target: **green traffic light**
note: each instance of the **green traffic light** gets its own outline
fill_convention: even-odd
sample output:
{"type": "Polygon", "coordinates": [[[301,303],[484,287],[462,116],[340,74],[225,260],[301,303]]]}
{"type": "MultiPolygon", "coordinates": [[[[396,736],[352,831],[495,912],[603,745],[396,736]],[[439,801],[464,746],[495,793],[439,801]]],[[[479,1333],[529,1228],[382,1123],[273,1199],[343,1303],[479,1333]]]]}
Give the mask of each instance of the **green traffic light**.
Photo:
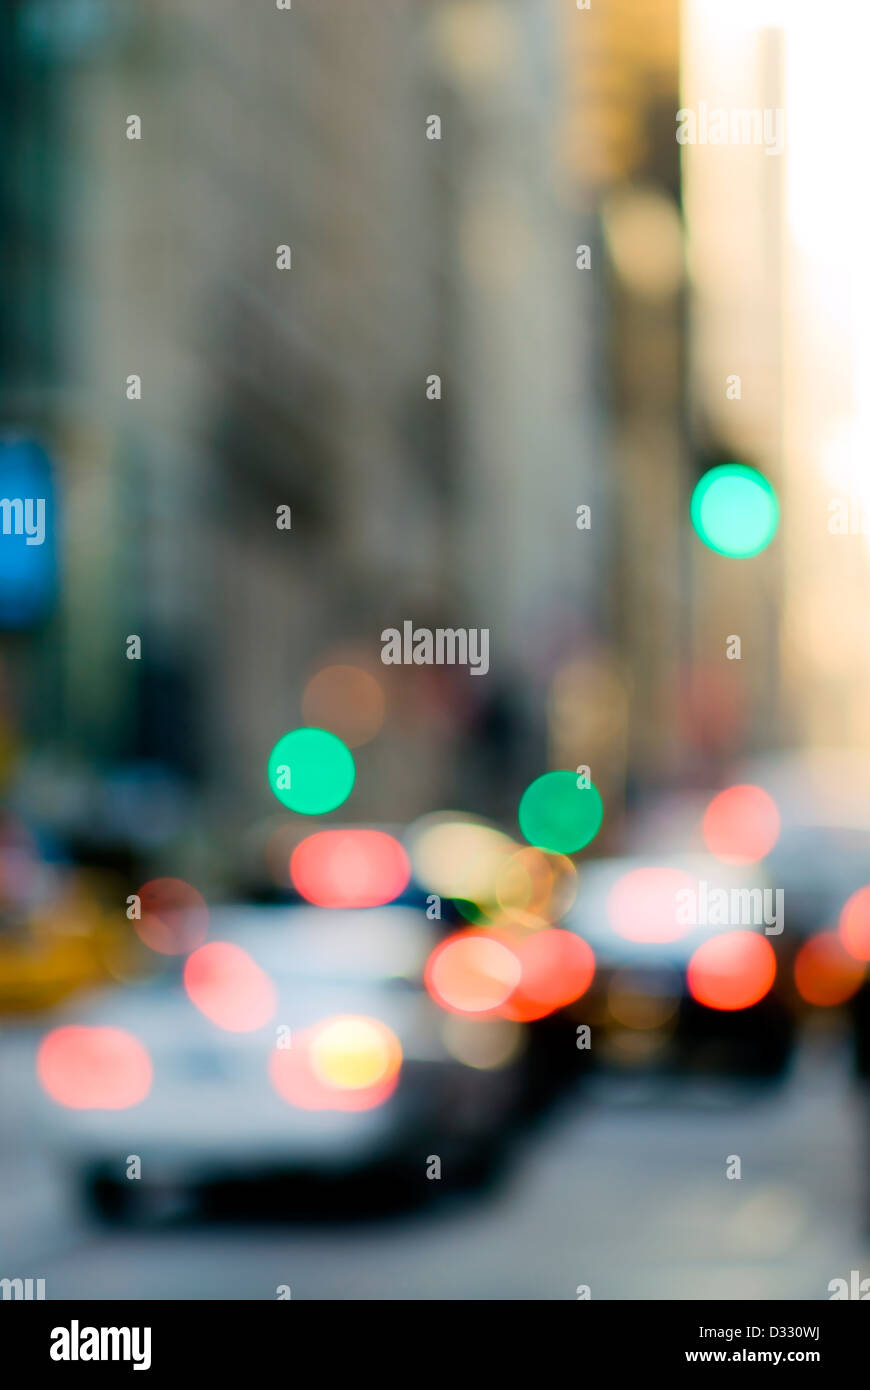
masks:
{"type": "Polygon", "coordinates": [[[338,737],[327,731],[311,727],[300,727],[285,734],[274,746],[268,759],[268,779],[274,795],[288,809],[307,815],[318,815],[333,810],[347,799],[355,781],[355,764],[351,752],[338,737]]]}
{"type": "Polygon", "coordinates": [[[710,548],[720,554],[736,558],[744,558],[756,555],[766,548],[776,534],[779,518],[779,503],[772,485],[758,470],[741,464],[730,463],[715,467],[704,474],[696,486],[691,501],[690,513],[693,526],[700,539],[710,548]]]}
{"type": "Polygon", "coordinates": [[[603,816],[602,800],[596,786],[578,786],[575,772],[560,770],[544,774],[531,783],[524,792],[519,805],[518,818],[522,833],[531,844],[546,850],[567,855],[577,852],[592,841],[600,828],[603,816]]]}

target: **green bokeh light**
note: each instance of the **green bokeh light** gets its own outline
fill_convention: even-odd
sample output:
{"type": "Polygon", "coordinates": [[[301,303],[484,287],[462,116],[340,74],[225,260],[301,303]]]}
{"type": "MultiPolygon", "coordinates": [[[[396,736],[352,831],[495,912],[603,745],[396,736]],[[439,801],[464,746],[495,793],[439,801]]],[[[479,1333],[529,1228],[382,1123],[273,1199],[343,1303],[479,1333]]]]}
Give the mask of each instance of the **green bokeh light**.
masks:
{"type": "Polygon", "coordinates": [[[775,491],[763,474],[751,467],[735,463],[717,466],[706,473],[699,481],[692,496],[690,512],[693,526],[701,540],[717,553],[736,558],[750,557],[764,550],[776,534],[779,518],[779,504],[775,491]]]}
{"type": "Polygon", "coordinates": [[[286,733],[273,747],[268,759],[268,779],[274,795],[287,808],[306,815],[317,815],[333,810],[344,802],[351,792],[355,778],[355,766],[353,757],[346,745],[335,735],[327,731],[311,727],[301,727],[286,733]]]}
{"type": "Polygon", "coordinates": [[[578,788],[576,773],[564,770],[544,774],[531,783],[520,800],[518,819],[523,836],[533,845],[552,852],[570,854],[582,849],[592,841],[601,826],[603,815],[602,798],[594,785],[578,788]]]}

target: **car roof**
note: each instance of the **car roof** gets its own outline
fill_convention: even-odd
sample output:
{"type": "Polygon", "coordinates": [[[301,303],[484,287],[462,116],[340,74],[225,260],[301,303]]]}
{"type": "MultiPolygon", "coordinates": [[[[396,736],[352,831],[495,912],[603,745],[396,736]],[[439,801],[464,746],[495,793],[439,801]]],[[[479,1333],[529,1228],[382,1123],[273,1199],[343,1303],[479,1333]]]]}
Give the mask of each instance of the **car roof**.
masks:
{"type": "MultiPolygon", "coordinates": [[[[682,854],[678,855],[624,856],[586,862],[581,869],[577,899],[562,921],[564,927],[575,932],[588,942],[600,963],[638,961],[683,966],[700,943],[710,936],[733,928],[714,923],[700,923],[671,941],[648,941],[629,939],[614,928],[609,897],[621,880],[634,871],[658,868],[678,870],[696,885],[699,892],[703,880],[708,894],[717,889],[763,889],[772,887],[769,875],[761,865],[733,866],[725,864],[709,854],[682,854]]],[[[740,926],[744,930],[764,931],[763,923],[740,926]]],[[[638,915],[643,913],[643,893],[638,897],[638,915]]]]}
{"type": "Polygon", "coordinates": [[[270,975],[294,974],[327,978],[393,978],[420,974],[437,939],[435,928],[421,910],[403,906],[386,906],[363,909],[332,909],[309,906],[274,907],[241,905],[218,908],[211,913],[209,941],[224,940],[243,946],[270,975]]]}

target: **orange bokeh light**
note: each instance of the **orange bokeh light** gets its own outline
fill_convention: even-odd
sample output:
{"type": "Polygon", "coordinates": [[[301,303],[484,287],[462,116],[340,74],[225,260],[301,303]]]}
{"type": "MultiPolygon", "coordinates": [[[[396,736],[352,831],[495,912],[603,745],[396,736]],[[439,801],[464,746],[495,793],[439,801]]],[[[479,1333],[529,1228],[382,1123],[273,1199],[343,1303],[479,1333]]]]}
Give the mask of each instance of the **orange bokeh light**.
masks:
{"type": "Polygon", "coordinates": [[[696,949],[690,960],[687,973],[688,985],[692,997],[709,1008],[726,1011],[744,1009],[760,1001],[772,987],[777,972],[774,950],[766,938],[749,931],[737,930],[713,936],[696,949]]]}
{"type": "Polygon", "coordinates": [[[184,985],[191,1002],[217,1026],[232,1032],[252,1031],[264,1026],[275,1013],[277,1002],[273,983],[246,951],[233,943],[215,942],[201,947],[188,958],[184,971],[184,985]]]}
{"type": "Polygon", "coordinates": [[[820,933],[806,941],[799,950],[794,965],[795,985],[805,1002],[821,1006],[833,1006],[843,1003],[856,993],[864,980],[865,966],[846,950],[838,933],[831,931],[820,933]]]}
{"type": "Polygon", "coordinates": [[[527,1022],[544,1017],[581,997],[591,985],[595,972],[595,960],[592,950],[584,940],[568,931],[553,928],[533,932],[514,948],[520,961],[521,977],[519,984],[499,1010],[500,1015],[518,1022],[527,1022]]]}
{"type": "Polygon", "coordinates": [[[52,1030],[42,1039],[37,1056],[37,1074],[41,1085],[50,1098],[69,1108],[118,1110],[131,1107],[143,1101],[150,1091],[153,1073],[150,1058],[144,1046],[132,1035],[120,1029],[109,1027],[64,1026],[52,1030]]]}
{"type": "Polygon", "coordinates": [[[571,860],[560,854],[545,851],[533,846],[524,846],[508,856],[498,869],[494,888],[495,896],[504,919],[530,927],[548,926],[564,916],[577,894],[577,870],[571,860]]]}
{"type": "Polygon", "coordinates": [[[865,886],[853,894],[847,901],[842,910],[839,923],[839,932],[844,946],[851,956],[860,961],[870,961],[870,886],[865,886]]]}
{"type": "Polygon", "coordinates": [[[326,666],[316,673],[307,684],[302,697],[303,720],[307,725],[326,728],[338,735],[350,748],[357,748],[369,742],[379,731],[385,718],[385,699],[383,689],[374,675],[362,667],[346,664],[326,666]]]}
{"type": "Polygon", "coordinates": [[[488,933],[475,931],[462,931],[451,936],[437,946],[428,959],[424,976],[426,988],[437,1004],[451,1012],[479,1015],[496,1011],[509,997],[520,982],[522,975],[520,959],[514,950],[488,933]]]}
{"type": "Polygon", "coordinates": [[[708,806],[703,819],[703,834],[708,850],[722,861],[733,864],[745,864],[757,862],[765,857],[777,842],[780,829],[780,817],[776,804],[766,791],[759,787],[747,784],[730,787],[713,798],[708,806]]]}
{"type": "Polygon", "coordinates": [[[320,831],[307,837],[295,849],[290,859],[290,876],[297,890],[307,901],[321,906],[339,908],[363,908],[390,903],[403,892],[410,879],[410,863],[402,846],[391,835],[375,830],[356,829],[340,830],[320,831]]]}

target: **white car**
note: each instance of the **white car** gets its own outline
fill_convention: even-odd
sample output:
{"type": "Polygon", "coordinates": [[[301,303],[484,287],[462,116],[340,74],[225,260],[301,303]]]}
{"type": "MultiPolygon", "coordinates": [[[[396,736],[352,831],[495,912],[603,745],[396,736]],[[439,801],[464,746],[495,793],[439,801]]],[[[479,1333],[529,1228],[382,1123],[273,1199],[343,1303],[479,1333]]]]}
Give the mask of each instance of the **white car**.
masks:
{"type": "MultiPolygon", "coordinates": [[[[521,1101],[522,1066],[487,1068],[467,1064],[447,1048],[444,1014],[421,988],[423,966],[438,937],[422,911],[401,906],[341,911],[309,907],[235,907],[212,911],[208,940],[240,946],[273,983],[275,1000],[266,1023],[249,1031],[228,1031],[206,1017],[186,994],[181,959],[171,960],[168,973],[147,983],[115,989],[70,1012],[59,1024],[121,1029],[146,1048],[153,1070],[150,1091],[139,1103],[122,1109],[73,1108],[45,1097],[42,1106],[53,1147],[75,1166],[94,1205],[106,1216],[187,1206],[191,1196],[207,1194],[240,1180],[279,1181],[304,1176],[341,1182],[363,1173],[387,1172],[427,1189],[457,1186],[488,1176],[502,1152],[504,1139],[521,1101]],[[402,1049],[393,1093],[366,1108],[307,1108],[278,1093],[271,1069],[302,1063],[320,1024],[347,1017],[383,1024],[402,1049]],[[136,1156],[141,1160],[141,1178],[127,1177],[136,1156]],[[437,1157],[442,1181],[426,1181],[437,1157]]],[[[359,1094],[352,1089],[334,1092],[339,1104],[359,1094]]]]}

